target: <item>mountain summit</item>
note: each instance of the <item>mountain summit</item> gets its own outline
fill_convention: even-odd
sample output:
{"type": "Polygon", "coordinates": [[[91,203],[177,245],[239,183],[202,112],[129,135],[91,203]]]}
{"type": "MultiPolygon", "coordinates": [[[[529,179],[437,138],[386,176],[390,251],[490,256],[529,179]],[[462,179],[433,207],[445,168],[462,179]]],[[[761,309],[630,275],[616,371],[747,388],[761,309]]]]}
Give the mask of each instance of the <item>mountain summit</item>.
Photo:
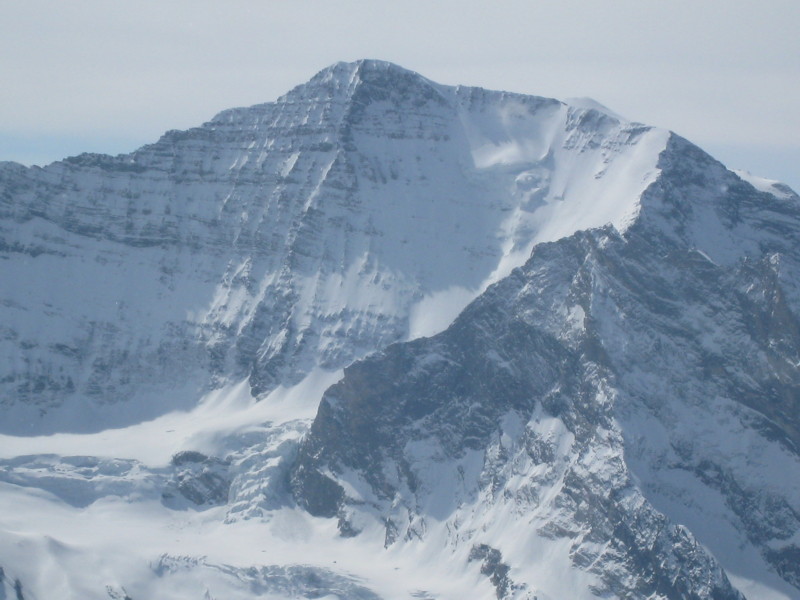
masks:
{"type": "Polygon", "coordinates": [[[11,324],[0,380],[7,407],[20,415],[0,426],[16,433],[22,420],[31,432],[80,431],[123,425],[194,404],[200,393],[245,379],[258,398],[282,385],[295,385],[316,368],[335,370],[390,343],[438,331],[489,284],[523,263],[533,245],[611,222],[621,230],[637,209],[639,194],[656,175],[656,160],[668,134],[553,100],[467,88],[442,87],[389,63],[363,61],[333,65],[273,103],[225,111],[198,129],[168,132],[156,143],[122,156],[81,155],[39,169],[7,164],[0,170],[4,249],[25,261],[6,262],[6,279],[16,283],[4,292],[3,322],[11,324]],[[95,424],[85,419],[87,407],[100,416],[95,424]],[[53,308],[31,314],[32,306],[53,308]]]}
{"type": "Polygon", "coordinates": [[[630,122],[586,99],[572,102],[437,83],[390,63],[369,60],[333,65],[272,103],[224,111],[198,128],[173,132],[126,156],[81,155],[40,168],[0,163],[0,245],[2,274],[0,396],[0,534],[0,595],[100,598],[495,598],[790,599],[800,594],[800,200],[787,186],[735,173],[674,133],[630,122]]]}

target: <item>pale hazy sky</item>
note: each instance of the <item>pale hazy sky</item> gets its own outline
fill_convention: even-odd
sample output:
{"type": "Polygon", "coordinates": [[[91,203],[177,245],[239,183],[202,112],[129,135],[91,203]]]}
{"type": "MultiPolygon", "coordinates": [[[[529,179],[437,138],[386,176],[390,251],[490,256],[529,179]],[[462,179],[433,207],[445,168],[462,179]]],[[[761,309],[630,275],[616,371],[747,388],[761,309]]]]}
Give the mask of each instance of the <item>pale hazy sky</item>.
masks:
{"type": "Polygon", "coordinates": [[[589,96],[629,118],[675,130],[730,166],[783,180],[800,189],[800,0],[587,0],[403,1],[358,0],[294,1],[199,0],[118,2],[110,0],[0,0],[0,159],[40,164],[85,151],[123,153],[156,139],[166,130],[197,126],[222,109],[271,101],[334,61],[375,58],[392,61],[441,83],[474,85],[559,98],[589,96]]]}

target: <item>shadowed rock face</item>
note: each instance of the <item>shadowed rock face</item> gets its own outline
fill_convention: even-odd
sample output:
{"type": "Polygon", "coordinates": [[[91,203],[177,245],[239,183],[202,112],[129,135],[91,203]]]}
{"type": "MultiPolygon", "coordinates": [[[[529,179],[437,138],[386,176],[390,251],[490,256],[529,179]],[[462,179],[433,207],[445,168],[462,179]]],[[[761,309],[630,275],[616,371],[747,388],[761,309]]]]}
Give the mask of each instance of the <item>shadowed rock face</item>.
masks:
{"type": "MultiPolygon", "coordinates": [[[[344,379],[327,391],[291,476],[296,499],[313,514],[338,517],[345,531],[371,513],[391,524],[391,540],[424,536],[425,522],[446,521],[454,539],[470,539],[480,549],[498,543],[485,530],[512,511],[519,527],[538,539],[569,540],[569,562],[598,576],[596,592],[631,598],[741,598],[713,554],[727,551],[709,536],[698,538],[683,522],[701,522],[713,510],[683,498],[688,506],[675,506],[674,476],[691,478],[689,488],[713,497],[727,516],[724,525],[757,549],[762,561],[787,583],[797,587],[792,538],[800,529],[800,436],[800,395],[797,274],[800,263],[800,205],[796,196],[787,199],[757,192],[681,139],[675,137],[660,158],[661,176],[645,193],[636,222],[622,235],[612,228],[594,230],[536,247],[529,261],[474,301],[445,333],[392,347],[347,368],[344,379]],[[478,466],[471,474],[466,466],[469,454],[477,454],[478,466]],[[458,481],[446,503],[439,500],[451,481],[458,481]],[[486,501],[505,507],[493,513],[486,501]],[[543,422],[556,423],[545,436],[543,422]],[[776,481],[765,470],[784,473],[776,481]]],[[[505,575],[525,582],[527,564],[507,557],[505,575]]]]}

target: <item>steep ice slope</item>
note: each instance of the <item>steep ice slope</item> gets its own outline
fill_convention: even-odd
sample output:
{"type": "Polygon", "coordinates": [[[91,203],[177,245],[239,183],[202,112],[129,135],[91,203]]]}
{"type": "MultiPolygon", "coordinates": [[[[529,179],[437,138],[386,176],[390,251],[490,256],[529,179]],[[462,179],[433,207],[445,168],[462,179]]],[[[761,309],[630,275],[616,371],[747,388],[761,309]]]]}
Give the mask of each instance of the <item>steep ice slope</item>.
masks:
{"type": "Polygon", "coordinates": [[[274,103],[226,111],[195,130],[167,132],[157,143],[118,157],[82,155],[40,169],[0,164],[1,279],[10,283],[2,291],[2,427],[6,432],[87,431],[128,424],[194,405],[202,392],[247,379],[256,398],[282,385],[293,385],[317,367],[333,371],[389,343],[442,330],[475,295],[525,260],[533,244],[611,222],[621,229],[636,211],[638,196],[655,174],[656,157],[666,141],[664,132],[621,121],[593,110],[572,107],[553,100],[466,88],[443,87],[386,62],[364,61],[330,67],[274,103]]]}
{"type": "Polygon", "coordinates": [[[607,226],[536,247],[529,261],[474,302],[441,335],[391,347],[346,369],[344,379],[327,391],[291,476],[295,497],[310,513],[335,519],[347,536],[382,523],[387,546],[433,544],[465,561],[479,561],[501,597],[741,598],[792,598],[800,595],[800,375],[800,295],[800,199],[793,193],[768,194],[756,190],[684,140],[673,136],[659,159],[660,176],[644,193],[636,220],[624,233],[607,226]],[[575,585],[565,591],[564,576],[575,585]]]}

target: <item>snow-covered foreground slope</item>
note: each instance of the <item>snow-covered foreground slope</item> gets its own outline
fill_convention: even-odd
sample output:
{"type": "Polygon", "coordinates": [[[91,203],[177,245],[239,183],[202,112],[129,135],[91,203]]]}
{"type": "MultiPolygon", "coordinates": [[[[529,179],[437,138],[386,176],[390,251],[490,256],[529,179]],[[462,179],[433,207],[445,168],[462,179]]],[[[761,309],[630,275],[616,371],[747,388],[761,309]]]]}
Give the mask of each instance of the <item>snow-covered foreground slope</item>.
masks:
{"type": "Polygon", "coordinates": [[[0,278],[0,380],[0,598],[539,598],[794,598],[800,594],[800,320],[800,199],[784,185],[729,171],[680,137],[624,120],[584,99],[575,103],[437,84],[385,62],[333,65],[274,103],[224,112],[197,129],[172,133],[128,156],[79,156],[42,169],[0,164],[0,278]]]}

